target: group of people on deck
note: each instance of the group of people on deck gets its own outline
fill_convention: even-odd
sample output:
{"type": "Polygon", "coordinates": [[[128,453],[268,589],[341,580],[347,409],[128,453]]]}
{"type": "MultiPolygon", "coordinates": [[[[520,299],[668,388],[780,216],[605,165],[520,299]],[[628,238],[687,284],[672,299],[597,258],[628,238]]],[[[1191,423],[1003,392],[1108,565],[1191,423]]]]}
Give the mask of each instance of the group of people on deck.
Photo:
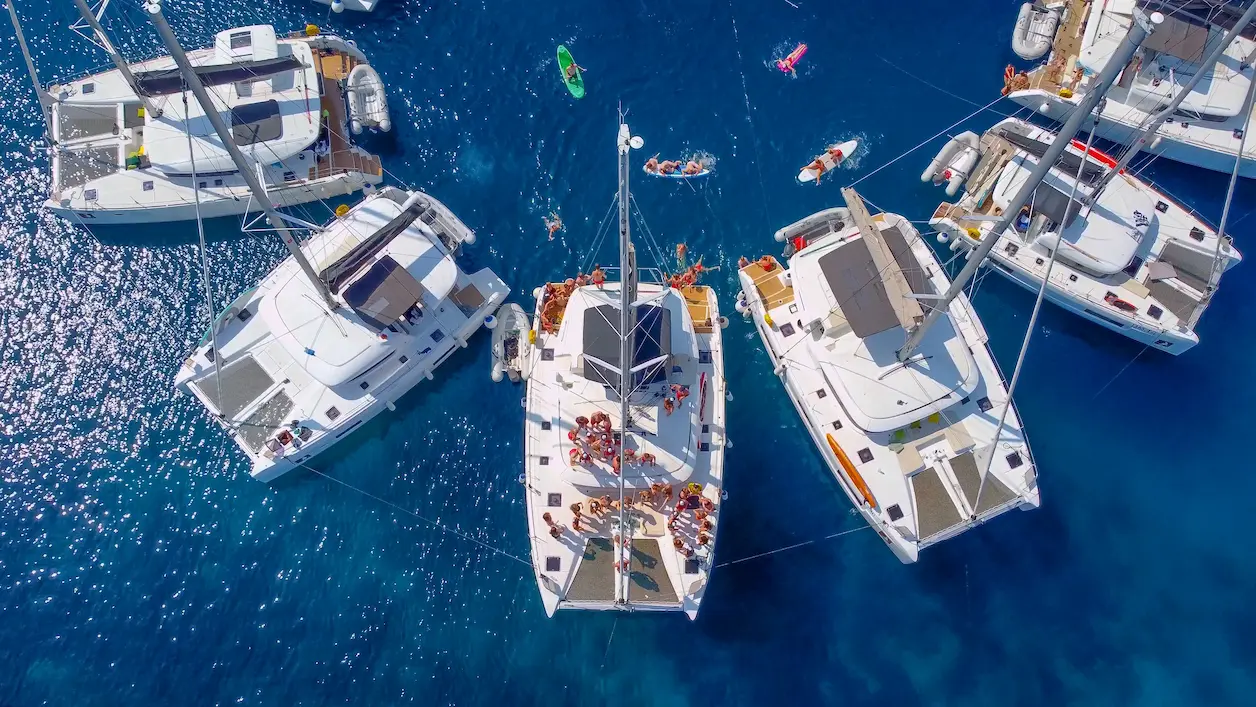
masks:
{"type": "MultiPolygon", "coordinates": [[[[690,546],[682,535],[681,523],[689,524],[688,519],[690,515],[696,546],[704,546],[710,544],[714,526],[712,519],[716,506],[714,501],[702,494],[703,488],[701,484],[690,482],[681,491],[680,495],[668,517],[667,528],[672,537],[673,548],[687,559],[694,554],[695,548],[690,546]]],[[[672,483],[654,482],[649,488],[638,491],[635,502],[631,492],[623,495],[622,507],[619,499],[606,494],[598,498],[586,499],[589,521],[598,521],[623,510],[631,510],[638,505],[643,507],[652,506],[658,511],[663,511],[676,495],[672,483]]],[[[568,506],[572,513],[571,529],[578,534],[586,529],[585,503],[576,502],[568,506]]],[[[547,511],[541,516],[549,528],[549,534],[556,539],[561,537],[566,528],[555,521],[552,514],[547,511]]],[[[627,569],[625,563],[616,563],[616,569],[627,569]]],[[[620,544],[620,538],[616,534],[615,543],[620,544]]]]}
{"type": "Polygon", "coordinates": [[[675,410],[690,394],[689,385],[671,384],[671,395],[666,396],[663,401],[663,408],[666,414],[670,416],[675,410]]]}
{"type": "Polygon", "coordinates": [[[558,329],[571,296],[578,288],[591,284],[601,289],[605,282],[605,272],[596,264],[590,274],[579,273],[575,278],[567,278],[563,283],[546,283],[542,297],[542,305],[540,317],[541,328],[546,333],[553,333],[558,329]]]}
{"type": "Polygon", "coordinates": [[[609,415],[601,411],[596,411],[591,418],[580,416],[575,419],[576,427],[568,431],[568,438],[574,445],[569,451],[570,466],[592,466],[596,461],[609,462],[613,473],[619,476],[623,462],[632,465],[647,464],[652,467],[656,465],[657,460],[654,454],[646,452],[638,454],[636,450],[627,447],[622,450],[622,462],[620,445],[613,433],[613,428],[609,415]]]}
{"type": "Polygon", "coordinates": [[[705,168],[703,163],[699,160],[690,159],[685,162],[682,169],[682,163],[678,161],[666,160],[660,161],[657,154],[649,159],[645,165],[645,170],[653,174],[670,175],[675,174],[678,169],[683,176],[693,176],[701,173],[705,168]]]}

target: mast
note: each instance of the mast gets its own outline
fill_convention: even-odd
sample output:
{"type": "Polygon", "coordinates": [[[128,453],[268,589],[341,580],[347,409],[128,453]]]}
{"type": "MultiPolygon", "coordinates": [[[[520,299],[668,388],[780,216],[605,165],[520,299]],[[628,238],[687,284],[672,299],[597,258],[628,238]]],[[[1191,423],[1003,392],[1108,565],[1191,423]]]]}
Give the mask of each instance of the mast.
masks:
{"type": "MultiPolygon", "coordinates": [[[[1202,62],[1199,69],[1164,108],[1149,118],[1144,124],[1144,128],[1121,157],[1116,166],[1107,172],[1091,194],[1088,200],[1092,204],[1106,185],[1119,173],[1127,167],[1132,160],[1153,137],[1161,126],[1176,110],[1194,88],[1206,75],[1213,76],[1218,59],[1243,30],[1256,16],[1256,2],[1251,2],[1241,17],[1209,53],[1202,62]]],[[[1250,109],[1241,115],[1250,116],[1250,109]]],[[[1240,150],[1239,159],[1243,156],[1240,150]]]]}
{"type": "Polygon", "coordinates": [[[948,311],[949,305],[974,275],[1003,232],[1017,216],[1042,181],[1065,151],[1073,137],[1089,117],[1117,77],[1152,30],[1153,25],[1163,21],[1163,16],[1153,12],[1151,23],[1142,12],[1135,12],[1134,21],[1123,40],[1096,79],[1095,86],[1087,92],[1038,162],[1028,178],[1012,199],[999,219],[971,252],[964,267],[944,294],[929,312],[922,324],[914,329],[896,356],[900,362],[907,362],[918,347],[929,328],[948,311]]]}
{"type": "Polygon", "coordinates": [[[106,52],[129,86],[143,102],[148,112],[156,118],[162,115],[163,109],[157,106],[151,99],[142,92],[138,83],[128,64],[112,44],[96,16],[85,0],[74,0],[82,18],[93,32],[96,38],[96,43],[106,52]]]}
{"type": "Polygon", "coordinates": [[[302,252],[292,233],[268,198],[262,186],[233,139],[232,134],[199,78],[193,70],[187,57],[177,39],[163,16],[159,0],[153,0],[145,5],[150,18],[177,65],[187,85],[191,90],[239,172],[248,185],[253,197],[263,209],[271,225],[279,234],[283,242],[324,301],[333,310],[339,306],[332,296],[326,284],[318,275],[309,261],[302,252]]]}
{"type": "Polygon", "coordinates": [[[13,0],[7,0],[5,4],[28,72],[34,86],[36,94],[40,104],[46,128],[48,139],[51,140],[54,133],[51,112],[52,98],[43,87],[40,81],[22,29],[20,21],[13,4],[13,0]]]}
{"type": "MultiPolygon", "coordinates": [[[[625,553],[625,544],[630,542],[631,530],[626,523],[627,517],[624,504],[625,488],[623,474],[627,467],[624,451],[629,423],[630,409],[629,399],[633,388],[633,357],[636,319],[633,307],[636,297],[637,274],[635,263],[635,253],[630,240],[630,203],[629,180],[630,166],[629,153],[634,145],[638,147],[642,144],[640,138],[633,138],[627,125],[621,122],[618,133],[618,188],[620,248],[620,333],[621,337],[619,393],[621,413],[620,433],[621,437],[618,454],[620,472],[618,477],[620,512],[619,526],[623,544],[616,548],[617,555],[626,563],[630,561],[631,553],[625,553]]],[[[628,604],[629,572],[621,569],[622,603],[628,604]]]]}

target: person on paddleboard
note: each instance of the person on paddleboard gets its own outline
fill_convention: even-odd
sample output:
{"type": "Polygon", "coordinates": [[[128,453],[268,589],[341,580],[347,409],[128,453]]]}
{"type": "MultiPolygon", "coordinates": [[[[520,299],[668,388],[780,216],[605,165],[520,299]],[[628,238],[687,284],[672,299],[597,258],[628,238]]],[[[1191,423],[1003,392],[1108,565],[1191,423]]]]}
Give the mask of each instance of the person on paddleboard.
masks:
{"type": "Polygon", "coordinates": [[[657,154],[647,160],[645,167],[646,171],[653,173],[658,173],[659,167],[658,155],[657,154]]]}
{"type": "Polygon", "coordinates": [[[659,173],[661,174],[668,175],[674,173],[681,165],[681,163],[677,161],[666,160],[658,164],[659,173]]]}
{"type": "Polygon", "coordinates": [[[687,163],[682,171],[682,174],[690,176],[695,175],[701,172],[703,168],[702,163],[691,159],[687,163]]]}

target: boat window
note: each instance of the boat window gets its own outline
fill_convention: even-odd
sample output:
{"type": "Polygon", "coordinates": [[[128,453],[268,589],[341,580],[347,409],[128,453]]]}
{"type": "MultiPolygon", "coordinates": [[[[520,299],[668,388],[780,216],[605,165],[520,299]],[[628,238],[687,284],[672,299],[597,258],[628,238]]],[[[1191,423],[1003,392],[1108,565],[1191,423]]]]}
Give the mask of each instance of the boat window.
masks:
{"type": "Polygon", "coordinates": [[[252,43],[252,33],[247,31],[230,34],[229,39],[229,45],[232,50],[241,49],[251,47],[252,43]]]}
{"type": "Polygon", "coordinates": [[[1199,113],[1179,110],[1174,112],[1175,116],[1183,120],[1188,121],[1227,122],[1231,118],[1226,116],[1221,116],[1204,113],[1199,113]]]}
{"type": "Polygon", "coordinates": [[[245,146],[280,138],[283,133],[281,116],[278,101],[270,100],[238,106],[231,109],[232,129],[233,139],[237,145],[245,146]]]}

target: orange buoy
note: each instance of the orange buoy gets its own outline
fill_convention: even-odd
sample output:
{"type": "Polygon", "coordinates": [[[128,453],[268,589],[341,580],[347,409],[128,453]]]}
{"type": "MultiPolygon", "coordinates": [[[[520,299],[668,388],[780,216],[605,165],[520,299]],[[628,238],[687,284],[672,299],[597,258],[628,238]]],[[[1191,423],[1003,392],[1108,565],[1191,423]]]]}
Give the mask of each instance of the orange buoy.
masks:
{"type": "Polygon", "coordinates": [[[864,480],[842,449],[830,434],[826,434],[827,442],[839,461],[849,479],[873,509],[879,509],[877,501],[864,480]]]}

